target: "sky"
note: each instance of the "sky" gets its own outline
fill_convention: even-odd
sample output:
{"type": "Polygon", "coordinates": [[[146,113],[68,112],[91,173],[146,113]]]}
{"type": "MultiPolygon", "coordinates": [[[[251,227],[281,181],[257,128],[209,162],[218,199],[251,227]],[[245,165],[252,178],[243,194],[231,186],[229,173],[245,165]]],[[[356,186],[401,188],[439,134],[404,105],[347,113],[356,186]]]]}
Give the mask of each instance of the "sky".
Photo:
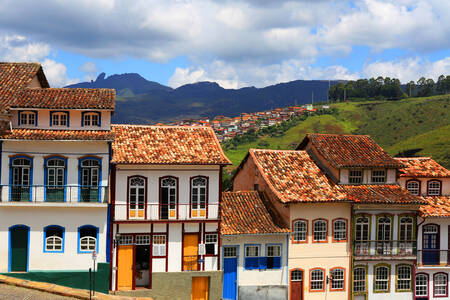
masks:
{"type": "Polygon", "coordinates": [[[261,87],[277,83],[300,79],[353,79],[386,76],[398,78],[404,83],[412,80],[416,81],[422,76],[436,80],[438,75],[450,75],[450,0],[358,0],[354,1],[336,0],[142,0],[75,0],[0,0],[0,61],[36,61],[41,63],[52,87],[57,87],[94,79],[103,71],[107,74],[138,73],[147,79],[176,88],[184,84],[202,81],[214,81],[226,88],[238,88],[248,86],[261,87]]]}

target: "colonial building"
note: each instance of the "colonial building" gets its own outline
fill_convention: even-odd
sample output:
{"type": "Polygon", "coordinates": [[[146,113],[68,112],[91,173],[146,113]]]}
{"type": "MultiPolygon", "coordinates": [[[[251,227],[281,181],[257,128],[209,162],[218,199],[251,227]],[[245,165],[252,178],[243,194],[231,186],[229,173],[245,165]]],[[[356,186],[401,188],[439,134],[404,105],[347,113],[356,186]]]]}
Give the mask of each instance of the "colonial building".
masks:
{"type": "Polygon", "coordinates": [[[76,89],[50,88],[40,65],[32,63],[0,63],[0,100],[4,124],[0,136],[0,184],[0,272],[51,271],[87,271],[92,265],[91,252],[97,252],[97,262],[105,262],[109,259],[108,224],[109,168],[110,144],[113,138],[110,126],[110,117],[114,110],[115,92],[110,89],[76,89]]]}
{"type": "Polygon", "coordinates": [[[231,163],[224,154],[212,128],[203,127],[149,126],[113,125],[115,140],[113,144],[112,171],[112,216],[113,228],[112,267],[111,290],[116,291],[129,291],[125,294],[171,297],[181,299],[219,299],[222,294],[222,274],[220,270],[219,207],[221,196],[221,181],[222,167],[231,163]]]}
{"type": "Polygon", "coordinates": [[[402,158],[398,159],[404,166],[400,171],[400,178],[399,182],[408,189],[410,193],[417,195],[423,195],[427,201],[427,204],[421,206],[418,221],[418,242],[417,263],[415,273],[415,299],[441,299],[449,297],[450,257],[450,171],[446,169],[430,158],[426,157],[420,158],[402,158]]]}
{"type": "Polygon", "coordinates": [[[223,268],[223,299],[237,299],[244,300],[259,299],[263,300],[288,299],[288,246],[289,230],[266,196],[262,192],[252,191],[246,192],[226,192],[222,193],[221,212],[222,221],[221,226],[223,268]]]}

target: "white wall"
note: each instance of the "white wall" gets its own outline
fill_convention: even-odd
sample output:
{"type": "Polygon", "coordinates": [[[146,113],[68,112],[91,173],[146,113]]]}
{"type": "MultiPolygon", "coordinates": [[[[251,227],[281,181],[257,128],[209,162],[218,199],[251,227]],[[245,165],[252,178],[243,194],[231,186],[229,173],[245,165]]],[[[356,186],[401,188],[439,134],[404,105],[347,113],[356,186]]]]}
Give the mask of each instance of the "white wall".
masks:
{"type": "Polygon", "coordinates": [[[219,166],[166,166],[141,167],[141,170],[131,166],[119,166],[116,175],[115,220],[126,220],[127,216],[127,181],[129,176],[141,175],[147,178],[147,220],[157,220],[159,209],[159,178],[166,176],[173,176],[178,177],[179,197],[178,202],[180,204],[178,209],[179,219],[190,219],[189,215],[190,189],[190,178],[196,176],[206,176],[209,178],[208,183],[208,219],[218,219],[219,183],[219,166]]]}
{"type": "Polygon", "coordinates": [[[95,207],[45,207],[41,206],[37,207],[0,207],[0,247],[0,272],[8,272],[8,259],[9,247],[8,243],[9,233],[9,227],[20,224],[30,227],[29,260],[29,271],[46,270],[86,270],[92,266],[92,258],[90,253],[78,253],[78,227],[85,225],[92,225],[99,228],[98,252],[97,262],[106,262],[107,224],[107,211],[106,204],[95,207]],[[65,228],[64,249],[64,253],[44,253],[44,235],[43,228],[49,225],[58,225],[65,228]]]}
{"type": "Polygon", "coordinates": [[[406,181],[413,179],[416,180],[420,181],[420,193],[423,197],[427,195],[427,183],[428,181],[436,179],[441,181],[442,183],[442,195],[450,195],[450,178],[420,178],[404,177],[400,177],[399,179],[399,183],[402,187],[406,188],[406,181]]]}
{"type": "MultiPolygon", "coordinates": [[[[286,235],[236,235],[238,236],[222,235],[221,259],[223,260],[223,246],[231,245],[235,245],[239,246],[238,263],[238,272],[237,277],[239,286],[253,286],[276,285],[288,285],[288,277],[287,254],[288,248],[286,242],[286,235]],[[260,244],[260,256],[266,256],[266,244],[282,244],[282,269],[264,270],[245,270],[244,265],[245,254],[244,252],[245,244],[260,244]]],[[[221,265],[223,270],[223,263],[221,265]]]]}
{"type": "MultiPolygon", "coordinates": [[[[100,127],[96,126],[81,126],[82,116],[82,112],[88,112],[88,110],[60,110],[56,109],[51,111],[69,111],[69,127],[60,127],[50,126],[50,110],[44,109],[36,109],[30,108],[29,111],[38,111],[38,126],[18,125],[18,114],[19,110],[12,110],[11,120],[13,128],[53,129],[88,130],[110,130],[111,124],[110,120],[111,118],[111,111],[107,110],[91,110],[101,112],[101,122],[100,127]]],[[[28,111],[23,109],[22,111],[28,111]]]]}
{"type": "Polygon", "coordinates": [[[448,297],[442,296],[434,296],[434,274],[439,273],[443,273],[447,274],[447,280],[448,278],[447,287],[447,294],[450,295],[450,293],[448,289],[450,288],[450,272],[449,268],[441,267],[443,268],[432,268],[434,269],[426,268],[418,268],[416,269],[416,273],[424,273],[428,274],[428,290],[429,300],[436,300],[449,299],[448,297]]]}
{"type": "MultiPolygon", "coordinates": [[[[395,184],[397,180],[396,177],[396,169],[386,169],[386,184],[395,184]]],[[[349,184],[349,169],[341,169],[340,172],[340,182],[338,183],[345,184],[349,184]]],[[[372,170],[370,169],[363,169],[363,177],[362,184],[371,184],[371,175],[372,170]]]]}

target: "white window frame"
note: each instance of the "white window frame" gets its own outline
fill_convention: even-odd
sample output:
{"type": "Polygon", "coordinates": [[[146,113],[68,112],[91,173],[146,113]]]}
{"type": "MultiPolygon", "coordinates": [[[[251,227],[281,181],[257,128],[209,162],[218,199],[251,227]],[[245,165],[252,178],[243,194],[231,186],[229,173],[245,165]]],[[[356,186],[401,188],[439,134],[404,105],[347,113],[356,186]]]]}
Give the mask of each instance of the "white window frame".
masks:
{"type": "Polygon", "coordinates": [[[406,183],[406,188],[411,194],[415,195],[419,195],[420,193],[420,181],[415,180],[411,180],[406,183]]]}
{"type": "Polygon", "coordinates": [[[397,277],[396,286],[396,290],[399,291],[410,291],[412,287],[412,266],[410,265],[400,265],[396,267],[397,277]],[[406,272],[404,271],[408,272],[410,273],[404,273],[406,272]]]}
{"type": "Polygon", "coordinates": [[[350,169],[349,171],[348,180],[349,184],[361,184],[363,181],[363,175],[364,173],[362,169],[350,169]]]}
{"type": "MultiPolygon", "coordinates": [[[[313,241],[316,242],[323,242],[327,241],[328,228],[327,227],[327,221],[322,219],[318,219],[320,220],[314,220],[312,225],[313,229],[313,241]],[[322,223],[324,224],[324,228],[320,228],[319,230],[316,230],[316,224],[320,224],[322,223]],[[320,236],[317,236],[320,238],[316,239],[316,234],[320,236]]],[[[321,227],[323,226],[319,225],[317,226],[321,226],[321,227]]]]}
{"type": "Polygon", "coordinates": [[[293,232],[292,234],[294,243],[295,242],[303,242],[307,241],[308,222],[305,220],[295,220],[293,224],[293,232]],[[300,226],[304,226],[304,231],[302,227],[301,229],[300,226]],[[304,239],[303,237],[304,235],[304,239]]]}
{"type": "Polygon", "coordinates": [[[211,244],[215,245],[214,246],[214,253],[212,254],[206,254],[209,255],[215,255],[219,252],[217,251],[218,245],[218,234],[214,233],[213,234],[209,233],[206,233],[205,236],[205,254],[206,252],[206,245],[211,244]]]}
{"type": "Polygon", "coordinates": [[[53,112],[51,115],[52,121],[51,119],[52,125],[52,126],[63,127],[67,127],[68,125],[68,113],[66,112],[53,112]]]}
{"type": "Polygon", "coordinates": [[[332,290],[344,290],[345,288],[345,269],[341,268],[335,268],[329,272],[332,278],[330,286],[331,291],[332,290]],[[333,274],[338,272],[339,273],[340,273],[339,278],[337,279],[334,277],[337,275],[333,274]]]}
{"type": "Polygon", "coordinates": [[[427,195],[430,196],[440,196],[441,194],[441,182],[436,180],[431,180],[427,182],[427,195]],[[432,186],[433,185],[435,186],[432,186]]]}
{"type": "Polygon", "coordinates": [[[166,235],[162,235],[155,234],[152,238],[152,245],[153,247],[152,252],[152,256],[155,257],[159,257],[166,256],[167,244],[167,237],[166,235]]]}
{"type": "Polygon", "coordinates": [[[80,244],[80,252],[88,252],[96,250],[97,240],[97,238],[92,236],[83,236],[85,237],[81,237],[79,242],[80,244]],[[83,249],[84,248],[86,249],[83,249]]]}
{"type": "Polygon", "coordinates": [[[244,254],[245,257],[260,257],[260,245],[245,245],[244,254]],[[252,255],[249,255],[249,251],[247,250],[251,249],[255,249],[256,247],[256,255],[253,255],[253,253],[250,253],[252,255]]]}
{"type": "Polygon", "coordinates": [[[324,280],[325,275],[323,270],[321,269],[314,269],[309,273],[311,274],[310,283],[310,290],[313,291],[320,291],[324,290],[324,280]],[[321,275],[316,275],[319,274],[321,275]],[[319,276],[321,277],[316,277],[319,276]],[[314,286],[317,285],[319,286],[314,286]]]}
{"type": "Polygon", "coordinates": [[[448,296],[448,275],[444,273],[435,273],[433,276],[433,285],[434,297],[443,297],[448,296]],[[445,277],[444,278],[444,280],[440,281],[436,280],[438,279],[436,278],[441,276],[445,277]],[[443,292],[438,292],[439,288],[443,290],[443,292]]]}
{"type": "Polygon", "coordinates": [[[390,268],[387,266],[381,265],[383,266],[375,266],[374,273],[374,292],[389,292],[390,288],[390,268]],[[385,268],[386,272],[387,273],[380,274],[379,275],[377,271],[385,268]],[[384,285],[387,287],[385,288],[379,288],[376,286],[380,284],[379,283],[384,285]],[[380,277],[380,275],[383,275],[383,277],[380,277]],[[385,274],[386,276],[385,278],[384,276],[385,274]]]}
{"type": "Polygon", "coordinates": [[[357,266],[354,268],[353,281],[353,292],[356,293],[365,293],[367,290],[367,270],[365,267],[361,266],[357,266]],[[356,282],[361,283],[362,283],[358,288],[358,290],[356,290],[357,287],[356,282]],[[360,270],[364,271],[363,272],[363,274],[360,274],[356,272],[360,270]]]}
{"type": "Polygon", "coordinates": [[[32,126],[36,126],[36,123],[37,113],[30,111],[21,111],[20,114],[20,125],[32,126]]]}
{"type": "Polygon", "coordinates": [[[99,127],[100,125],[100,117],[99,113],[95,112],[88,112],[83,115],[83,126],[90,127],[99,127]],[[94,124],[94,115],[96,118],[96,124],[94,124]]]}
{"type": "Polygon", "coordinates": [[[387,174],[386,169],[373,169],[371,173],[371,182],[374,183],[384,183],[386,182],[386,178],[387,174]],[[382,173],[383,175],[380,174],[382,173]]]}
{"type": "Polygon", "coordinates": [[[347,221],[344,219],[335,219],[337,220],[333,220],[333,239],[336,241],[346,241],[347,239],[347,221]],[[334,227],[339,223],[343,223],[344,228],[338,228],[334,227]]]}
{"type": "Polygon", "coordinates": [[[424,273],[420,273],[415,275],[415,282],[414,287],[415,285],[415,290],[414,292],[415,296],[420,296],[420,297],[424,296],[427,297],[429,293],[428,280],[429,277],[425,274],[424,273]],[[425,292],[423,293],[418,293],[418,288],[422,288],[421,292],[425,292]],[[418,279],[419,276],[421,279],[422,280],[418,283],[417,279],[418,279]]]}

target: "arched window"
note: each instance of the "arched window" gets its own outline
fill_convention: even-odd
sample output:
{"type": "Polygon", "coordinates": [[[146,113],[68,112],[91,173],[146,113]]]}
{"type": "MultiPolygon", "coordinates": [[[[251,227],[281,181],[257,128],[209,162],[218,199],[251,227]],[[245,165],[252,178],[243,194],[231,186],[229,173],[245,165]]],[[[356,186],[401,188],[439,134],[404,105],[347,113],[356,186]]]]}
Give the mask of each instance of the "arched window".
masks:
{"type": "Polygon", "coordinates": [[[101,160],[96,158],[84,158],[80,160],[80,168],[81,190],[81,202],[100,202],[100,196],[99,187],[101,171],[101,160]]]}
{"type": "Polygon", "coordinates": [[[434,297],[447,297],[448,295],[448,277],[446,273],[435,273],[433,277],[433,285],[434,297]]]}
{"type": "Polygon", "coordinates": [[[427,297],[428,295],[428,275],[426,274],[416,274],[415,279],[415,296],[418,297],[427,297]]]}
{"type": "Polygon", "coordinates": [[[369,217],[365,216],[358,216],[360,217],[356,217],[355,224],[355,251],[356,255],[367,255],[369,247],[368,248],[369,242],[369,217]]]}
{"type": "Polygon", "coordinates": [[[64,228],[60,226],[55,225],[51,225],[44,228],[44,252],[64,252],[64,228]]]}
{"type": "Polygon", "coordinates": [[[310,271],[310,290],[313,291],[324,291],[324,271],[321,269],[314,269],[310,271]]]}
{"type": "Polygon", "coordinates": [[[78,230],[79,243],[78,252],[81,253],[90,253],[95,250],[98,254],[98,248],[97,244],[98,236],[98,228],[94,226],[90,225],[84,225],[86,226],[79,227],[78,230]]]}
{"type": "Polygon", "coordinates": [[[160,179],[160,219],[173,219],[177,217],[176,211],[177,201],[177,192],[178,182],[177,178],[173,177],[165,177],[160,179]]]}
{"type": "Polygon", "coordinates": [[[399,217],[399,250],[400,254],[412,254],[413,248],[413,240],[415,239],[414,232],[414,221],[413,217],[409,216],[399,217]]]}
{"type": "Polygon", "coordinates": [[[427,186],[427,192],[428,196],[440,196],[441,194],[441,182],[436,180],[431,180],[433,181],[428,181],[427,186]]]}
{"type": "Polygon", "coordinates": [[[307,240],[307,221],[305,220],[297,220],[293,222],[293,233],[292,231],[293,241],[296,242],[306,242],[307,240]]]}
{"type": "Polygon", "coordinates": [[[347,221],[344,219],[335,219],[337,220],[333,220],[333,241],[338,242],[346,241],[347,239],[347,221]]]}
{"type": "Polygon", "coordinates": [[[314,220],[313,223],[313,242],[322,242],[327,241],[327,221],[325,220],[320,219],[318,220],[314,220]]]}
{"type": "Polygon", "coordinates": [[[69,113],[67,112],[50,112],[51,123],[49,124],[52,126],[61,126],[65,127],[69,126],[69,113]]]}
{"type": "Polygon", "coordinates": [[[411,194],[415,195],[419,195],[420,193],[420,182],[416,180],[411,180],[406,182],[406,188],[411,194]]]}
{"type": "Polygon", "coordinates": [[[128,181],[129,189],[128,195],[129,199],[128,198],[129,206],[129,212],[128,214],[130,219],[141,219],[145,218],[146,192],[146,179],[142,177],[138,176],[132,176],[134,177],[129,177],[128,181]]]}
{"type": "Polygon", "coordinates": [[[412,266],[408,265],[397,265],[396,268],[396,292],[411,291],[412,282],[412,266]]]}
{"type": "Polygon", "coordinates": [[[387,266],[375,266],[375,277],[374,288],[374,292],[389,292],[390,288],[390,268],[387,266]]]}
{"type": "Polygon", "coordinates": [[[378,254],[387,255],[391,254],[392,246],[391,236],[392,230],[392,220],[390,216],[388,216],[382,215],[377,218],[377,238],[376,249],[378,254]]]}
{"type": "Polygon", "coordinates": [[[345,290],[345,269],[343,268],[334,268],[330,270],[331,279],[331,283],[330,290],[333,291],[341,291],[345,290]]]}
{"type": "Polygon", "coordinates": [[[367,284],[366,279],[367,272],[366,271],[366,267],[364,266],[357,266],[354,268],[353,275],[353,292],[356,294],[365,293],[366,291],[367,284]]]}
{"type": "Polygon", "coordinates": [[[49,158],[45,160],[46,175],[45,173],[46,197],[46,202],[63,202],[65,199],[66,172],[66,160],[61,158],[49,158]]]}
{"type": "Polygon", "coordinates": [[[11,190],[11,201],[31,201],[31,183],[32,165],[32,161],[29,157],[16,157],[11,159],[11,164],[10,181],[12,185],[11,190]]]}
{"type": "Polygon", "coordinates": [[[83,112],[82,115],[82,126],[94,126],[99,127],[101,123],[101,117],[99,112],[83,112]]]}
{"type": "Polygon", "coordinates": [[[191,179],[191,216],[195,218],[196,217],[206,217],[207,193],[207,187],[208,181],[206,177],[202,177],[198,176],[200,177],[195,177],[191,179]]]}

